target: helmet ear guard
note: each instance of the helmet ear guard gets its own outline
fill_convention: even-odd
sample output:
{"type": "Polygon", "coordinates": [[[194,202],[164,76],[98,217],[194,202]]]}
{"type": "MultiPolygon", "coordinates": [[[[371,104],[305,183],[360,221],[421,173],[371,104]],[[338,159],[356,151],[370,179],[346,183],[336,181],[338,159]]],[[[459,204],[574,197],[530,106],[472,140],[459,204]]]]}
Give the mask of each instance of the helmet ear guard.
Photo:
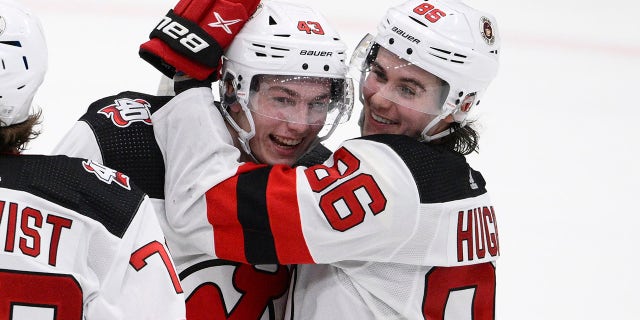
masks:
{"type": "Polygon", "coordinates": [[[37,91],[44,79],[47,67],[47,47],[40,22],[36,16],[16,2],[10,1],[0,1],[0,126],[8,126],[23,122],[28,118],[32,106],[32,102],[37,91]]]}

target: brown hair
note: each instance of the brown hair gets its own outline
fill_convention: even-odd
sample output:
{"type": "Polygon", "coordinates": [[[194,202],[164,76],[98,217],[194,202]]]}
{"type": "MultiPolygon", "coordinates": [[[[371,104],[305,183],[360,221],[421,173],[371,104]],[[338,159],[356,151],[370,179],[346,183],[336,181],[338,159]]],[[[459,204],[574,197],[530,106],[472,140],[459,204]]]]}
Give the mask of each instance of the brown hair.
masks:
{"type": "Polygon", "coordinates": [[[479,151],[479,135],[472,125],[474,123],[469,121],[466,126],[461,127],[460,123],[455,122],[451,124],[450,128],[454,131],[442,138],[437,143],[443,146],[447,149],[457,152],[463,155],[467,155],[479,151]]]}
{"type": "Polygon", "coordinates": [[[9,126],[4,126],[0,127],[0,153],[6,153],[21,152],[25,150],[29,142],[37,137],[40,133],[38,126],[41,122],[41,111],[39,110],[28,117],[26,121],[9,126]]]}

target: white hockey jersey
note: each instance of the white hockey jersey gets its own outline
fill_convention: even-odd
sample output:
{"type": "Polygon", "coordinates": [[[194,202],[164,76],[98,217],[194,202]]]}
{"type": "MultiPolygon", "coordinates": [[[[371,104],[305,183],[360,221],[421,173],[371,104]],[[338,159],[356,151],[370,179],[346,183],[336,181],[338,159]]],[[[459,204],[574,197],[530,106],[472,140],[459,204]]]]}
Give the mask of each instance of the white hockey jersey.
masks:
{"type": "Polygon", "coordinates": [[[162,232],[149,199],[143,192],[130,182],[127,176],[89,160],[60,156],[0,155],[0,319],[19,320],[48,319],[52,320],[137,319],[185,319],[184,298],[176,270],[165,246],[162,232]]]}
{"type": "Polygon", "coordinates": [[[239,163],[237,170],[224,181],[224,170],[232,164],[218,162],[218,154],[230,151],[224,140],[208,138],[219,136],[224,129],[219,115],[206,116],[207,105],[182,104],[161,117],[154,117],[157,139],[166,161],[166,210],[171,215],[196,217],[206,211],[211,224],[216,255],[225,259],[254,264],[272,263],[299,264],[292,280],[285,319],[493,319],[495,298],[495,262],[499,256],[498,230],[494,208],[487,193],[482,175],[467,164],[464,157],[405,136],[383,135],[364,137],[344,142],[325,164],[294,168],[239,163]]]}
{"type": "MultiPolygon", "coordinates": [[[[175,111],[187,112],[190,105],[204,106],[195,117],[203,121],[212,117],[221,122],[215,135],[204,137],[187,137],[183,142],[190,152],[197,152],[200,144],[225,145],[214,156],[220,176],[215,176],[211,183],[222,180],[234,173],[240,153],[232,144],[232,140],[217,109],[213,104],[213,96],[210,88],[189,89],[190,94],[182,94],[174,98],[167,96],[156,96],[133,92],[125,92],[98,100],[93,103],[55,149],[54,153],[90,158],[126,173],[144,191],[148,193],[159,213],[165,213],[164,185],[165,181],[165,164],[154,136],[154,130],[161,136],[167,127],[154,125],[156,119],[173,119],[167,115],[175,111]]],[[[255,266],[221,259],[215,256],[213,246],[213,231],[204,209],[172,214],[158,214],[172,256],[175,262],[185,294],[188,319],[246,319],[277,320],[283,317],[290,274],[288,267],[276,265],[255,266]]],[[[190,157],[189,153],[177,154],[170,152],[168,156],[184,161],[190,157]]],[[[197,172],[193,172],[193,178],[183,177],[197,181],[197,172]]],[[[173,181],[171,176],[167,176],[168,180],[173,181]]]]}

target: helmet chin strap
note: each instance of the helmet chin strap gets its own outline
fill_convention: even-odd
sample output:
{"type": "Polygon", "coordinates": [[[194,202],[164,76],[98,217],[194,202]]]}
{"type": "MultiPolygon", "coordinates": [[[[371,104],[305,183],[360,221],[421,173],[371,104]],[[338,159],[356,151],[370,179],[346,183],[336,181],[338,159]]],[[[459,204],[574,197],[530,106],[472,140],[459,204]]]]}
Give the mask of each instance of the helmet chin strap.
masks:
{"type": "MultiPolygon", "coordinates": [[[[456,130],[450,127],[440,132],[433,135],[426,134],[434,127],[442,120],[443,120],[450,115],[452,115],[456,109],[447,104],[447,106],[444,111],[438,116],[431,121],[422,131],[420,136],[420,140],[427,142],[433,141],[444,137],[454,132],[456,130]]],[[[462,126],[466,125],[466,121],[461,123],[461,127],[462,126]]]]}
{"type": "Polygon", "coordinates": [[[251,160],[256,163],[260,163],[252,153],[250,146],[249,141],[254,135],[243,130],[242,131],[238,131],[238,140],[244,152],[251,157],[251,160]]]}
{"type": "Polygon", "coordinates": [[[238,135],[238,140],[242,149],[246,154],[250,156],[253,162],[260,163],[252,153],[249,142],[251,138],[255,137],[255,124],[250,110],[244,110],[243,106],[243,111],[247,117],[250,127],[250,131],[248,132],[241,128],[231,116],[226,108],[222,108],[224,117],[225,117],[227,123],[232,126],[238,135]]]}

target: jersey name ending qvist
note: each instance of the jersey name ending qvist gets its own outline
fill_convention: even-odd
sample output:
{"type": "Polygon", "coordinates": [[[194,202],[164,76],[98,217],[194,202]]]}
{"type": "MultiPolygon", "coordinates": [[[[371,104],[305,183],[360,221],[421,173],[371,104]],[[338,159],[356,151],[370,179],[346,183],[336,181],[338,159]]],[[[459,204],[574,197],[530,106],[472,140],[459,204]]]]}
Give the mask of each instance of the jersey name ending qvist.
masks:
{"type": "Polygon", "coordinates": [[[48,246],[48,250],[49,254],[47,263],[52,266],[56,266],[58,249],[63,229],[70,229],[72,224],[72,220],[52,214],[46,215],[39,210],[31,207],[25,207],[19,210],[19,204],[0,200],[0,234],[0,244],[5,252],[15,252],[17,249],[25,255],[37,258],[43,252],[43,246],[48,246]]]}

